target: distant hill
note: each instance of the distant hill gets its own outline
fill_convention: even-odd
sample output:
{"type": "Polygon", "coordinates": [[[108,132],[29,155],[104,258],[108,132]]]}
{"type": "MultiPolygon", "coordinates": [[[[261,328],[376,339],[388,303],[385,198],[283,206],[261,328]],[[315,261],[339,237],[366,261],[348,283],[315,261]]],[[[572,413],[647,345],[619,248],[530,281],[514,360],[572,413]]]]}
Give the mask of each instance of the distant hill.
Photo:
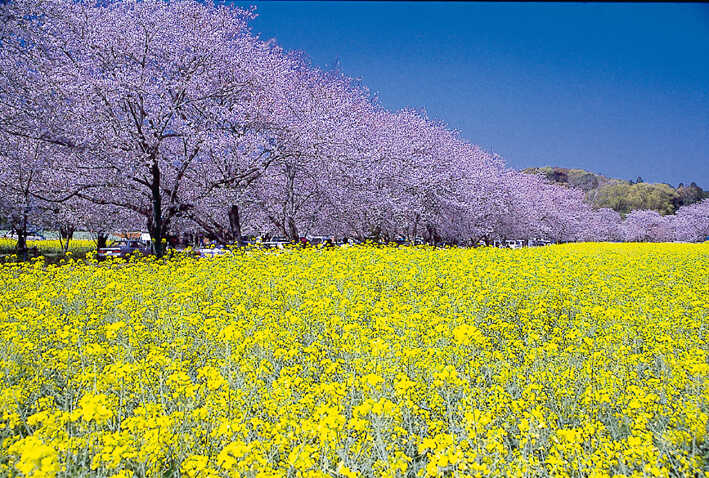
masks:
{"type": "Polygon", "coordinates": [[[522,171],[529,174],[540,174],[554,182],[578,188],[585,192],[587,202],[595,208],[611,208],[624,215],[635,209],[650,209],[655,210],[662,214],[673,214],[679,207],[697,202],[705,198],[709,198],[709,191],[705,191],[693,182],[689,185],[680,184],[677,188],[665,183],[644,183],[641,177],[634,181],[629,181],[605,176],[584,170],[546,166],[526,169],[522,171]]]}

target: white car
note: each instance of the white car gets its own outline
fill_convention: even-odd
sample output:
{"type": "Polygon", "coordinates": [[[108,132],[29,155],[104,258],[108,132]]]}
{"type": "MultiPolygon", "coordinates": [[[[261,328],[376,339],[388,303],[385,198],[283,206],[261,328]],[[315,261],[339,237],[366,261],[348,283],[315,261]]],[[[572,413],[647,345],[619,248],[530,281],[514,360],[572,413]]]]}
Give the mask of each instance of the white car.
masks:
{"type": "Polygon", "coordinates": [[[506,247],[513,249],[521,248],[524,247],[524,241],[520,240],[507,240],[506,243],[506,247]]]}
{"type": "Polygon", "coordinates": [[[206,247],[202,248],[195,249],[195,253],[201,258],[207,258],[219,256],[233,253],[228,250],[223,248],[211,247],[206,247]]]}
{"type": "Polygon", "coordinates": [[[270,240],[259,243],[264,247],[271,248],[278,248],[283,249],[287,245],[292,242],[285,237],[276,236],[270,240]]]}

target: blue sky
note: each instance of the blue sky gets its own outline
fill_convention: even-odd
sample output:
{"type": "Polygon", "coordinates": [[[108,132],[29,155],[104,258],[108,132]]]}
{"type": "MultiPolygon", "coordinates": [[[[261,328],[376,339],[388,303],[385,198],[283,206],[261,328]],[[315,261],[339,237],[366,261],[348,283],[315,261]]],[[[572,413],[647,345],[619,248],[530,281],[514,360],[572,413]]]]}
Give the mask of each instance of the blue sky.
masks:
{"type": "Polygon", "coordinates": [[[548,165],[581,168],[624,179],[642,176],[646,182],[695,182],[709,190],[709,4],[639,4],[330,2],[233,2],[240,6],[255,5],[258,16],[252,23],[253,30],[265,39],[274,38],[287,50],[301,50],[319,67],[330,68],[338,64],[345,74],[360,79],[389,110],[413,107],[461,132],[462,137],[502,156],[514,168],[548,165]]]}

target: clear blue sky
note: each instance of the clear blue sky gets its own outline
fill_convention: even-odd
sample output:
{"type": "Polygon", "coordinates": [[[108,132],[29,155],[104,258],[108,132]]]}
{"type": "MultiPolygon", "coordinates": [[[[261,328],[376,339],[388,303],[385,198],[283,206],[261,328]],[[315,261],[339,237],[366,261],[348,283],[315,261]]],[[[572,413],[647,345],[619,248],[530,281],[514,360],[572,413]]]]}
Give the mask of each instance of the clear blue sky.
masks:
{"type": "Polygon", "coordinates": [[[330,2],[233,2],[240,6],[255,5],[259,16],[251,25],[263,39],[275,38],[284,49],[304,51],[316,66],[329,69],[338,63],[345,74],[360,79],[388,109],[415,108],[459,131],[464,138],[502,156],[514,168],[548,165],[581,168],[624,179],[642,176],[646,182],[695,182],[709,190],[709,4],[601,4],[330,2]]]}

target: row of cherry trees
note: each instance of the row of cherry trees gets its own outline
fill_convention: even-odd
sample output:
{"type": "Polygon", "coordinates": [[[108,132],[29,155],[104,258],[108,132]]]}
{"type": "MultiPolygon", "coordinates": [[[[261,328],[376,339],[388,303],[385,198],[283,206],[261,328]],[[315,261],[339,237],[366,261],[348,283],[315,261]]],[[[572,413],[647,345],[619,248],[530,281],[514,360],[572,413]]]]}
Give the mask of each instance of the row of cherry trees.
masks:
{"type": "Polygon", "coordinates": [[[462,140],[456,133],[412,110],[390,112],[380,107],[367,90],[341,74],[314,69],[305,60],[253,35],[248,27],[252,12],[188,0],[105,1],[100,4],[71,0],[13,0],[0,6],[0,209],[19,235],[18,248],[22,248],[30,224],[49,224],[68,238],[76,228],[100,232],[148,228],[159,256],[167,233],[200,231],[227,243],[241,240],[242,235],[269,232],[293,238],[312,233],[387,239],[422,236],[428,241],[467,244],[506,238],[544,238],[552,240],[698,240],[708,233],[707,202],[681,209],[672,219],[644,211],[634,212],[624,220],[612,210],[592,210],[583,200],[583,193],[507,168],[502,160],[462,140]]]}

